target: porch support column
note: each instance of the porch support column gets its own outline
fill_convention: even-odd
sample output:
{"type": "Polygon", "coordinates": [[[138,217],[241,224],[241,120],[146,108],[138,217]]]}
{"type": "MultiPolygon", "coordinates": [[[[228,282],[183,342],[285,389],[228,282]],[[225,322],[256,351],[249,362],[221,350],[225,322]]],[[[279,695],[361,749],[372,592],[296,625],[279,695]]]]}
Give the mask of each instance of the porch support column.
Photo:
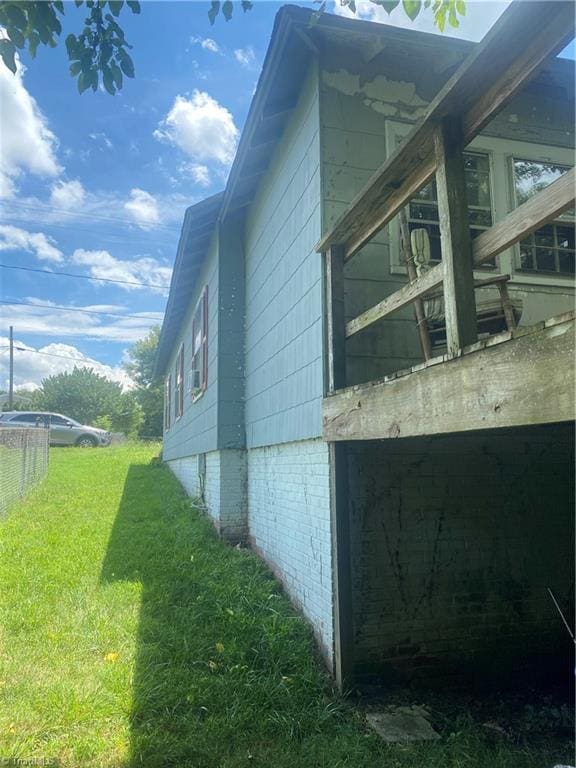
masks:
{"type": "MultiPolygon", "coordinates": [[[[331,523],[332,554],[334,635],[334,675],[340,691],[348,691],[353,682],[353,621],[352,606],[348,471],[348,448],[346,442],[329,442],[330,471],[331,523]]],[[[329,394],[346,386],[346,327],[344,289],[344,247],[339,244],[331,247],[325,254],[325,283],[326,331],[325,336],[327,388],[329,394]]]]}
{"type": "Polygon", "coordinates": [[[344,286],[344,263],[345,253],[343,245],[338,244],[331,247],[325,254],[326,324],[327,380],[327,387],[329,394],[346,386],[346,353],[345,349],[346,335],[344,286]]]}
{"type": "Polygon", "coordinates": [[[437,164],[436,177],[442,256],[444,268],[444,295],[447,350],[449,354],[457,354],[460,349],[477,341],[477,326],[471,241],[469,227],[463,153],[464,148],[462,122],[460,118],[445,117],[435,131],[435,149],[437,164]]]}

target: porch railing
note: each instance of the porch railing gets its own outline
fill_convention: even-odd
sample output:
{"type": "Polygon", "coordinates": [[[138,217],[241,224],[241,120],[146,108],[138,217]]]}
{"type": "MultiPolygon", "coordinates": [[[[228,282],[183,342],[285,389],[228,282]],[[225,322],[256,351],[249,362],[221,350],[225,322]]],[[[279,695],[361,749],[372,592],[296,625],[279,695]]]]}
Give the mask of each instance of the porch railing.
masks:
{"type": "Polygon", "coordinates": [[[473,271],[574,205],[575,175],[574,168],[471,241],[469,230],[463,152],[466,146],[538,71],[548,58],[559,52],[574,37],[574,16],[571,4],[563,2],[531,3],[515,0],[484,39],[474,50],[429,106],[425,115],[402,144],[381,167],[316,248],[325,254],[326,272],[329,392],[345,386],[345,340],[404,307],[443,287],[448,355],[453,355],[477,341],[477,326],[473,271]],[[344,267],[372,237],[398,215],[411,199],[435,174],[443,261],[361,314],[346,322],[344,303],[344,267]]]}

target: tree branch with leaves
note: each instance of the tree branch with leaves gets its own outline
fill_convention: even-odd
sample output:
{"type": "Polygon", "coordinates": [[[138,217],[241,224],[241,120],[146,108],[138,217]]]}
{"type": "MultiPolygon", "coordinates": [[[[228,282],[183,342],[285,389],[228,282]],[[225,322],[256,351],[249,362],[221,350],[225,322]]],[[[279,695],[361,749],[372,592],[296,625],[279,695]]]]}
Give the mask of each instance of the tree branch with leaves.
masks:
{"type": "MultiPolygon", "coordinates": [[[[96,91],[101,81],[107,92],[112,95],[123,88],[124,77],[133,78],[135,74],[133,61],[128,52],[132,47],[127,41],[123,30],[117,20],[124,8],[128,8],[133,14],[140,14],[141,8],[138,0],[74,0],[75,8],[89,11],[80,34],[70,33],[66,38],[65,43],[70,63],[70,74],[77,79],[78,92],[83,93],[89,89],[96,91]]],[[[0,55],[6,67],[15,74],[17,70],[16,57],[18,51],[27,51],[34,59],[40,44],[52,48],[57,46],[62,30],[61,18],[65,13],[65,4],[60,0],[42,0],[35,2],[0,0],[0,55]]],[[[364,0],[382,8],[389,14],[399,6],[413,22],[423,9],[432,11],[435,24],[440,31],[444,31],[447,22],[451,27],[458,27],[460,18],[466,14],[466,0],[364,0]]],[[[232,20],[235,4],[232,0],[213,0],[207,15],[212,25],[220,15],[227,21],[232,20]]],[[[358,10],[357,0],[335,0],[355,14],[358,10]]],[[[248,0],[240,0],[240,6],[244,13],[252,9],[253,3],[248,0]]],[[[327,9],[327,0],[318,0],[320,14],[327,9]]]]}

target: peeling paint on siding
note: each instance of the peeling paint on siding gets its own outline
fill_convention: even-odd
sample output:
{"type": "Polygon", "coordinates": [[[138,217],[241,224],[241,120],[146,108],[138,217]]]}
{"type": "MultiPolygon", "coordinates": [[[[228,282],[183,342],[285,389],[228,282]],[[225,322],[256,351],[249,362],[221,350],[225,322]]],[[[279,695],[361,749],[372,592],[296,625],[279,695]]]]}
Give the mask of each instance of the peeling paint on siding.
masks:
{"type": "Polygon", "coordinates": [[[378,75],[371,81],[362,82],[360,76],[342,69],[337,72],[322,71],[323,84],[347,96],[360,96],[365,106],[387,116],[414,120],[420,118],[424,113],[428,103],[417,95],[415,83],[392,80],[383,75],[378,75]]]}

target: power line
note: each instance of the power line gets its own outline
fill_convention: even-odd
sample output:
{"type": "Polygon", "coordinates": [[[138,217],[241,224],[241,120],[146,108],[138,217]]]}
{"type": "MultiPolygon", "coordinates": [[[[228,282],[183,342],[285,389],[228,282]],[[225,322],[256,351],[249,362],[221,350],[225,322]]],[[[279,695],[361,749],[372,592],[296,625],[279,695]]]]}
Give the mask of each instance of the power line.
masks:
{"type": "MultiPolygon", "coordinates": [[[[90,359],[69,357],[69,356],[59,354],[55,353],[46,352],[38,350],[30,349],[14,345],[14,350],[22,352],[28,352],[41,355],[54,357],[76,362],[82,362],[86,364],[96,363],[98,362],[90,359]]],[[[9,349],[6,345],[3,349],[9,349]]]]}
{"type": "MultiPolygon", "coordinates": [[[[17,209],[33,212],[37,216],[39,212],[54,213],[58,215],[71,216],[75,218],[80,217],[114,223],[126,226],[137,226],[137,221],[107,216],[91,212],[85,213],[78,211],[69,211],[49,205],[43,205],[40,207],[12,201],[5,201],[2,206],[10,205],[17,209]]],[[[177,233],[180,230],[176,227],[172,227],[161,224],[155,224],[154,229],[161,229],[177,233]]]]}
{"type": "Polygon", "coordinates": [[[45,274],[53,276],[59,276],[113,283],[146,287],[152,287],[166,289],[170,288],[167,284],[153,283],[147,283],[90,276],[91,275],[82,275],[75,273],[71,273],[60,271],[52,271],[44,269],[27,267],[14,265],[0,264],[0,268],[26,271],[45,274]]]}
{"type": "Polygon", "coordinates": [[[70,311],[91,314],[111,316],[123,318],[150,319],[159,322],[161,318],[155,317],[149,315],[133,314],[124,314],[120,313],[94,310],[72,307],[67,307],[60,305],[47,305],[37,304],[30,302],[26,302],[10,300],[0,300],[0,305],[13,305],[33,307],[38,309],[49,310],[60,310],[68,312],[70,311]]]}

